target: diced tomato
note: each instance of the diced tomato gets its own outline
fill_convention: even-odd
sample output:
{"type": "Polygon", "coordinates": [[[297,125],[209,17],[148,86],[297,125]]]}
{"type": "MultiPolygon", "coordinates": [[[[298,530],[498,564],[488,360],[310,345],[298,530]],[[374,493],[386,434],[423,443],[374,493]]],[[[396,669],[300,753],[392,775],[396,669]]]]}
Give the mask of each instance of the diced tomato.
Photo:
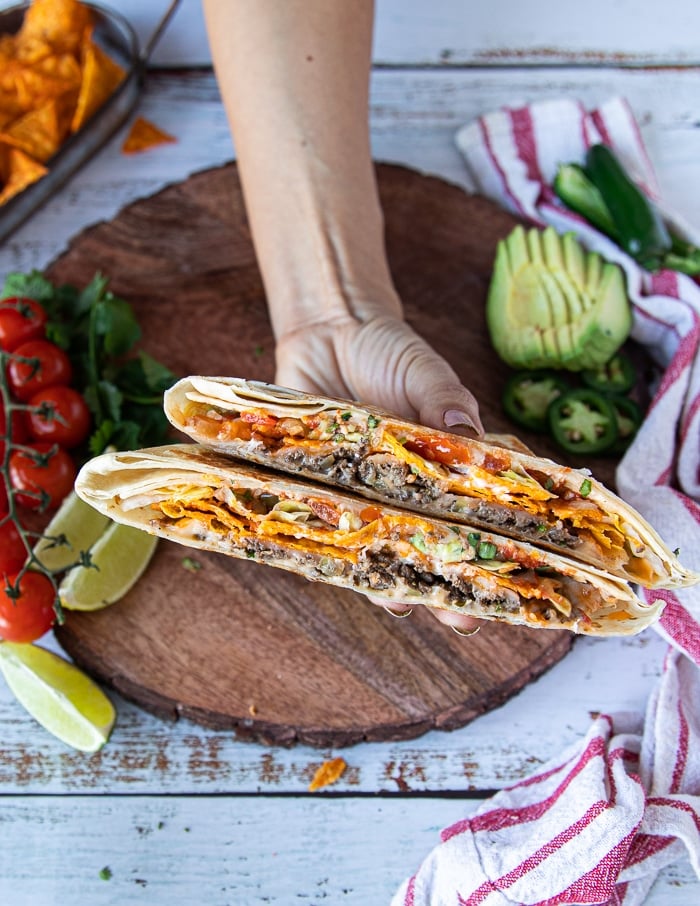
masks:
{"type": "Polygon", "coordinates": [[[374,521],[380,518],[382,514],[380,510],[376,507],[372,506],[367,506],[359,513],[360,517],[365,523],[369,523],[374,521]]]}
{"type": "Polygon", "coordinates": [[[335,527],[339,525],[340,515],[335,507],[321,500],[313,498],[309,498],[305,501],[315,514],[327,523],[335,527]]]}
{"type": "Polygon", "coordinates": [[[248,410],[240,414],[240,418],[244,421],[248,423],[270,427],[274,427],[277,423],[278,419],[275,417],[256,410],[248,410]]]}
{"type": "Polygon", "coordinates": [[[468,464],[471,460],[468,451],[456,443],[443,437],[428,435],[420,438],[413,438],[406,441],[404,445],[408,450],[421,456],[427,460],[438,462],[446,465],[457,464],[468,464]]]}

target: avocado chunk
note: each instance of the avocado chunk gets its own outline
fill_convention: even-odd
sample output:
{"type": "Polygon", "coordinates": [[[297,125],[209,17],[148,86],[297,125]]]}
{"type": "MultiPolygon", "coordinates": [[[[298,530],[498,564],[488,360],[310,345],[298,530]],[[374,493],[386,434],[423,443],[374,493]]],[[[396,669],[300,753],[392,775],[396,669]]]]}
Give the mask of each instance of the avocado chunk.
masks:
{"type": "Polygon", "coordinates": [[[605,261],[596,253],[586,251],[572,232],[560,236],[551,226],[543,230],[518,226],[498,245],[486,308],[486,319],[492,343],[499,356],[513,368],[555,368],[575,371],[598,367],[606,363],[627,338],[633,322],[622,269],[616,265],[605,261]]]}

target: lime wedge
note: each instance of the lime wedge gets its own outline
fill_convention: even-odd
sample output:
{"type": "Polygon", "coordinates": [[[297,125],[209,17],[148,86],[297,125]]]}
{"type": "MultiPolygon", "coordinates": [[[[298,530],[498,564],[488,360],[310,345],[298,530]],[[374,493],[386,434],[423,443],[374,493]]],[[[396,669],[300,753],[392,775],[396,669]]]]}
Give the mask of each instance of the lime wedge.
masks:
{"type": "Polygon", "coordinates": [[[81,551],[88,551],[110,524],[111,520],[83,501],[72,491],[64,500],[44,531],[44,536],[40,538],[34,548],[34,554],[46,570],[59,572],[78,562],[81,551]],[[57,543],[55,539],[65,539],[65,543],[57,543]]]}
{"type": "Polygon", "coordinates": [[[32,644],[0,642],[0,668],[11,690],[22,705],[45,729],[70,746],[83,752],[97,752],[107,740],[115,721],[115,710],[111,702],[100,688],[74,665],[52,652],[32,644]]]}
{"type": "Polygon", "coordinates": [[[100,609],[118,601],[134,586],[145,570],[153,555],[158,539],[143,530],[113,522],[89,550],[93,567],[78,566],[68,572],[59,585],[58,592],[61,603],[66,609],[89,611],[100,609]]]}

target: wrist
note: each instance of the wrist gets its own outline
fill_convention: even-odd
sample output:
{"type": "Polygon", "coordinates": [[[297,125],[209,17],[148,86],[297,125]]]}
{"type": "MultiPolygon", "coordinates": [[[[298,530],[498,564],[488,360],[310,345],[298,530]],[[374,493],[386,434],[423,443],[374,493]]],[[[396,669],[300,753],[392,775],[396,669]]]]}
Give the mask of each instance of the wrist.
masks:
{"type": "Polygon", "coordinates": [[[316,167],[287,189],[282,203],[276,204],[274,210],[267,205],[257,207],[250,212],[257,257],[261,268],[273,329],[278,339],[294,331],[332,320],[352,319],[361,323],[376,317],[402,317],[402,306],[392,280],[385,250],[383,217],[373,179],[374,173],[368,160],[367,167],[340,179],[316,167]],[[347,191],[348,183],[356,191],[347,191]]]}
{"type": "Polygon", "coordinates": [[[319,237],[314,253],[287,258],[283,265],[279,260],[273,267],[264,269],[264,279],[269,311],[275,337],[278,342],[291,335],[306,330],[318,328],[325,331],[326,326],[340,327],[351,324],[360,325],[378,318],[403,319],[403,312],[401,302],[390,276],[388,265],[383,257],[372,257],[374,250],[353,248],[349,243],[336,242],[338,237],[324,231],[319,237]]]}

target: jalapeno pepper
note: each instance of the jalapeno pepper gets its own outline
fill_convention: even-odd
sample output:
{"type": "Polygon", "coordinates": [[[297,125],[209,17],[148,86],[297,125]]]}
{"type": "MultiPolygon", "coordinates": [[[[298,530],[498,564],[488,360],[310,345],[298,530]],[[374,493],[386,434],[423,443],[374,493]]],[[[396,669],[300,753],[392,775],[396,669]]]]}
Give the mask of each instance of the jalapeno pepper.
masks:
{"type": "Polygon", "coordinates": [[[700,248],[672,233],[671,236],[672,246],[670,251],[665,255],[662,263],[664,267],[682,272],[692,276],[700,275],[700,248]]]}
{"type": "Polygon", "coordinates": [[[550,404],[547,415],[551,433],[556,443],[567,452],[579,454],[601,453],[611,448],[618,436],[617,418],[611,403],[601,394],[591,389],[584,388],[570,391],[557,398],[550,404]]]}
{"type": "Polygon", "coordinates": [[[600,192],[590,179],[581,165],[574,163],[560,164],[552,185],[555,193],[566,206],[582,216],[595,227],[614,239],[618,240],[618,233],[610,213],[600,192]]]}
{"type": "Polygon", "coordinates": [[[556,372],[549,370],[517,371],[508,381],[503,392],[502,405],[507,415],[518,425],[541,433],[547,429],[547,411],[551,402],[570,389],[567,381],[556,372]]]}
{"type": "Polygon", "coordinates": [[[636,379],[635,367],[629,357],[621,353],[617,353],[604,365],[597,369],[588,369],[581,372],[581,379],[587,386],[602,393],[615,393],[622,394],[626,393],[634,386],[636,379]]]}
{"type": "Polygon", "coordinates": [[[672,247],[671,236],[654,205],[626,172],[617,157],[609,147],[597,143],[588,149],[585,168],[587,174],[598,190],[611,216],[617,232],[620,245],[627,253],[647,269],[654,270],[660,267],[664,256],[672,247]]]}
{"type": "Polygon", "coordinates": [[[608,399],[614,410],[617,422],[618,437],[612,446],[610,452],[617,454],[623,453],[632,442],[643,420],[642,410],[634,400],[626,396],[611,395],[608,399]]]}

